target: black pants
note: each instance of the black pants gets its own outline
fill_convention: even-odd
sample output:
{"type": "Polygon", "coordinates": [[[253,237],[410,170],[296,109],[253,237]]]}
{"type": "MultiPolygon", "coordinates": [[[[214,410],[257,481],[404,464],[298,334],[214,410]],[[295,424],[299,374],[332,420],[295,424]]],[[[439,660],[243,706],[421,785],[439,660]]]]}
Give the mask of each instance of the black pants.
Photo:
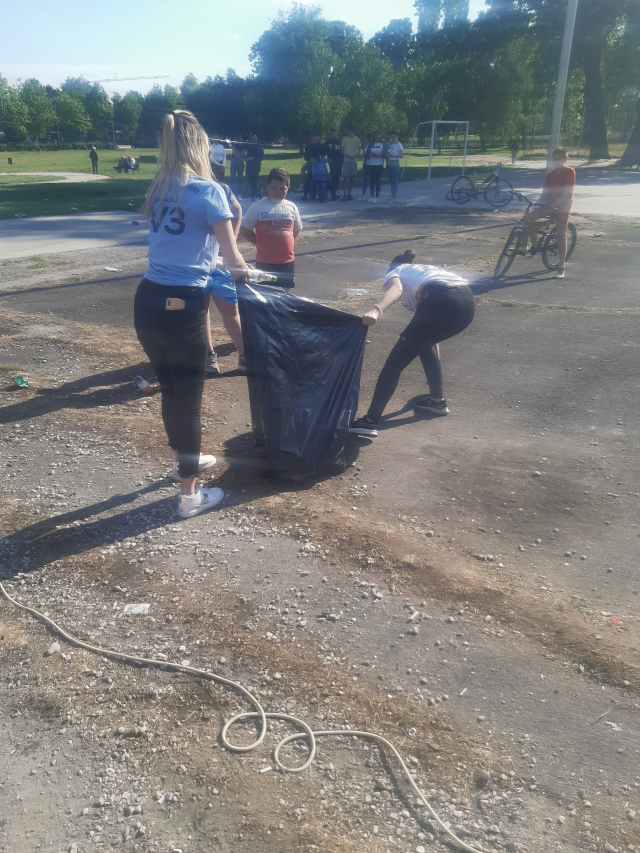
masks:
{"type": "Polygon", "coordinates": [[[278,264],[274,264],[257,261],[255,265],[257,269],[273,274],[277,276],[276,282],[270,283],[276,286],[288,289],[295,288],[294,261],[278,264]]]}
{"type": "Polygon", "coordinates": [[[381,183],[381,178],[383,170],[383,165],[369,165],[368,167],[371,197],[378,197],[380,193],[381,183]]]}
{"type": "Polygon", "coordinates": [[[343,159],[335,159],[330,161],[331,187],[331,195],[333,199],[337,194],[340,179],[342,175],[343,163],[343,159]]]}
{"type": "Polygon", "coordinates": [[[143,279],[136,292],[134,304],[134,324],[139,341],[154,369],[160,385],[162,397],[162,416],[170,447],[178,453],[179,477],[184,478],[197,476],[201,444],[201,404],[205,378],[205,370],[208,348],[205,321],[204,297],[202,288],[162,285],[143,279]],[[186,307],[182,310],[167,311],[165,307],[167,297],[185,299],[186,307]]]}
{"type": "Polygon", "coordinates": [[[377,422],[395,391],[402,371],[418,356],[421,361],[429,386],[431,396],[437,399],[443,397],[442,376],[440,362],[435,350],[435,345],[462,332],[473,320],[475,307],[473,294],[468,286],[450,286],[434,281],[424,286],[416,312],[391,352],[379,376],[367,415],[372,421],[377,422]]]}

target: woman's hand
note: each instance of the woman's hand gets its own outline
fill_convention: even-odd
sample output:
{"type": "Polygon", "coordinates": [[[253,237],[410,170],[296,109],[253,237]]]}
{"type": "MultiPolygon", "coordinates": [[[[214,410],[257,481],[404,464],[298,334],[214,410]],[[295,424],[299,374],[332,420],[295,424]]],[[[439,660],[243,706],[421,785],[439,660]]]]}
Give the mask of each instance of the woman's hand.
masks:
{"type": "Polygon", "coordinates": [[[381,317],[381,313],[379,309],[374,308],[369,311],[363,315],[362,320],[362,324],[366,326],[371,326],[375,324],[381,317]]]}

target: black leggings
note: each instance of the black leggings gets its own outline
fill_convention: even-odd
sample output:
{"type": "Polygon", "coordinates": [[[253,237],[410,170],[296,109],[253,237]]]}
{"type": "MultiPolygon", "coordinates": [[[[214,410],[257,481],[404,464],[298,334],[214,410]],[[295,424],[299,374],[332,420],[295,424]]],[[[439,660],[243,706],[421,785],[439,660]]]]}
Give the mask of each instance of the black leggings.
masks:
{"type": "Polygon", "coordinates": [[[431,396],[437,399],[443,397],[442,376],[440,362],[435,350],[435,345],[460,333],[472,322],[474,315],[474,295],[468,286],[448,286],[441,282],[433,281],[424,286],[415,314],[392,350],[380,374],[367,415],[373,421],[377,423],[395,391],[402,371],[418,356],[421,360],[428,382],[431,396]]]}
{"type": "Polygon", "coordinates": [[[371,197],[378,197],[380,193],[381,183],[381,178],[383,170],[383,166],[370,165],[368,166],[370,189],[371,197]]]}
{"type": "Polygon", "coordinates": [[[196,287],[161,285],[143,278],[136,293],[134,304],[134,324],[139,341],[154,368],[162,392],[162,416],[170,447],[178,453],[179,477],[184,478],[197,476],[201,444],[201,404],[205,378],[205,371],[208,348],[205,321],[204,290],[196,287]],[[186,309],[170,311],[164,309],[167,297],[185,299],[186,309]]]}

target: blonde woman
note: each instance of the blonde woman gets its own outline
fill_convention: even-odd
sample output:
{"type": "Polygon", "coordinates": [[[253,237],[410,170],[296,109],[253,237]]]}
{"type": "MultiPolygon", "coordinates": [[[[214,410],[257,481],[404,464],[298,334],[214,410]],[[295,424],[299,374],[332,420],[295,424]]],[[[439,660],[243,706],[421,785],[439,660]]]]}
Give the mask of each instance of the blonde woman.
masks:
{"type": "Polygon", "coordinates": [[[225,496],[220,488],[205,489],[196,487],[197,475],[215,464],[215,456],[201,456],[201,407],[208,347],[207,340],[204,290],[220,249],[226,266],[235,278],[247,267],[237,248],[232,226],[232,215],[224,192],[213,179],[209,157],[210,147],[206,132],[190,112],[177,110],[165,116],[158,150],[158,171],[148,191],[142,212],[151,223],[147,269],[136,293],[134,307],[134,324],[138,338],[156,373],[162,393],[162,416],[169,444],[177,457],[173,475],[180,480],[178,515],[192,517],[213,508],[225,496]]]}

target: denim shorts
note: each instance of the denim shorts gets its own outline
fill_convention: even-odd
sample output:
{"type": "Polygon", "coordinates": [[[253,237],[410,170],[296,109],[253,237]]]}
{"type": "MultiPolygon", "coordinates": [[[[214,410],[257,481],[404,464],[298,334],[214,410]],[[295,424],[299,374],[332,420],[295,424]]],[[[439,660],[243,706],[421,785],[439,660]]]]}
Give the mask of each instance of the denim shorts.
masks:
{"type": "Polygon", "coordinates": [[[208,279],[204,292],[206,294],[216,297],[226,303],[233,305],[238,305],[238,299],[235,286],[230,277],[218,275],[214,275],[208,279]]]}

